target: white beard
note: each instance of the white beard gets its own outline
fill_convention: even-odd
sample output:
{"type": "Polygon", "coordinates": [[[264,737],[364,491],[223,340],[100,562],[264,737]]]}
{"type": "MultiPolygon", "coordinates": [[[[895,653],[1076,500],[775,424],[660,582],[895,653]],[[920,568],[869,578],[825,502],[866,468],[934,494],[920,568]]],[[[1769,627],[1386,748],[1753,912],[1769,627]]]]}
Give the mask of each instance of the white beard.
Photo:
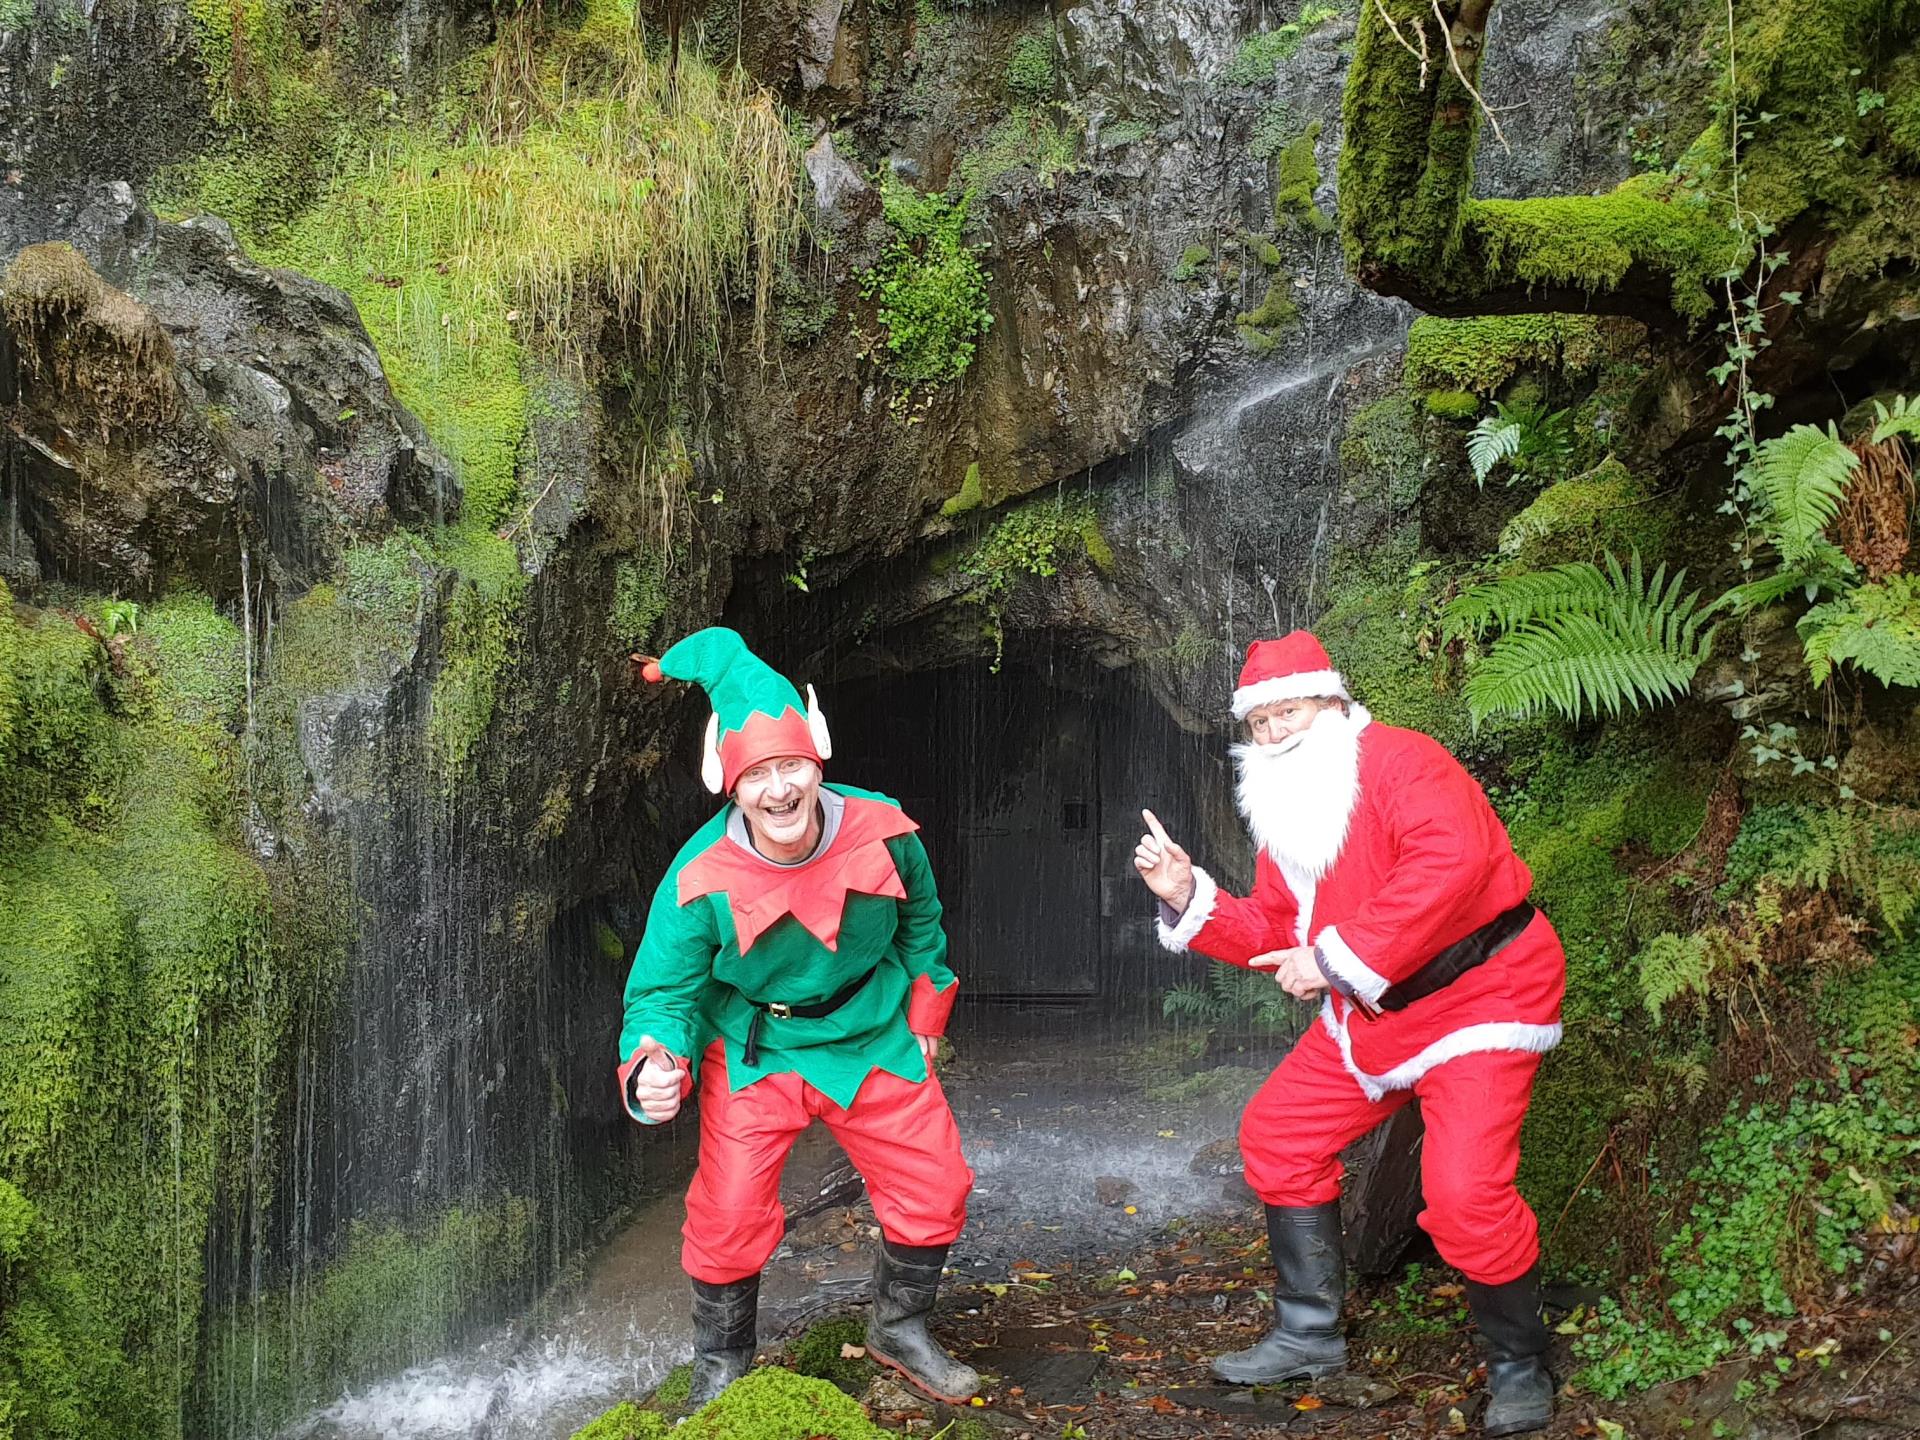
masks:
{"type": "Polygon", "coordinates": [[[1269,853],[1286,876],[1316,883],[1331,867],[1341,852],[1358,795],[1359,735],[1372,717],[1357,703],[1345,714],[1337,706],[1321,711],[1307,729],[1275,745],[1239,744],[1231,749],[1238,769],[1237,805],[1256,844],[1269,853]]]}

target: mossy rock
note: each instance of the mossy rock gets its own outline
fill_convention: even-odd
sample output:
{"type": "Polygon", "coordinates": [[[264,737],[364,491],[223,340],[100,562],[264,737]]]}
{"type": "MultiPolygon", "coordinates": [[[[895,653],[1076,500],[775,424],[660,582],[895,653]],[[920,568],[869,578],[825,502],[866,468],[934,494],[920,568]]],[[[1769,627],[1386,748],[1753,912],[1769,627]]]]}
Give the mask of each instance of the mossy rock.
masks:
{"type": "Polygon", "coordinates": [[[788,1345],[785,1356],[786,1367],[800,1375],[828,1381],[850,1394],[860,1394],[875,1374],[875,1365],[863,1356],[858,1358],[843,1356],[843,1346],[864,1347],[866,1329],[865,1316],[849,1315],[827,1319],[814,1325],[788,1345]]]}
{"type": "Polygon", "coordinates": [[[1522,369],[1530,367],[1566,374],[1582,373],[1600,362],[1604,354],[1600,319],[1594,316],[1566,314],[1531,314],[1450,318],[1422,315],[1410,328],[1403,378],[1409,386],[1473,392],[1483,396],[1492,394],[1522,369]]]}
{"type": "Polygon", "coordinates": [[[1439,419],[1451,421],[1461,421],[1476,418],[1483,407],[1482,398],[1467,391],[1441,389],[1428,391],[1423,398],[1423,406],[1427,414],[1439,419]]]}
{"type": "Polygon", "coordinates": [[[1673,505],[1661,501],[1642,481],[1618,461],[1610,458],[1591,472],[1552,483],[1503,527],[1498,549],[1532,569],[1575,560],[1592,560],[1609,553],[1624,560],[1632,551],[1650,559],[1665,552],[1673,521],[1673,505]]]}
{"type": "Polygon", "coordinates": [[[676,1408],[685,1406],[691,1392],[693,1365],[689,1362],[674,1367],[657,1385],[649,1398],[656,1405],[676,1408]]]}
{"type": "Polygon", "coordinates": [[[617,1405],[574,1433],[570,1440],[662,1440],[673,1432],[673,1425],[658,1412],[644,1409],[628,1400],[617,1405]]]}
{"type": "Polygon", "coordinates": [[[827,1381],[801,1376],[780,1367],[762,1367],[749,1373],[672,1432],[680,1440],[892,1440],[888,1432],[870,1422],[861,1404],[827,1381]]]}

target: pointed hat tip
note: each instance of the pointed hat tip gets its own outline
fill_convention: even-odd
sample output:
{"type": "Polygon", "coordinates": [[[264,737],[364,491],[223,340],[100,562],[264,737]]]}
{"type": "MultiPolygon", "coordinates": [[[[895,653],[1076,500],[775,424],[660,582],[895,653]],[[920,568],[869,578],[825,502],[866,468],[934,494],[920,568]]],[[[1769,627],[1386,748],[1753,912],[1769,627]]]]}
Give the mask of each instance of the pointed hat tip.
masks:
{"type": "Polygon", "coordinates": [[[649,683],[661,683],[666,678],[657,658],[636,653],[630,655],[630,660],[637,668],[642,678],[649,683]]]}

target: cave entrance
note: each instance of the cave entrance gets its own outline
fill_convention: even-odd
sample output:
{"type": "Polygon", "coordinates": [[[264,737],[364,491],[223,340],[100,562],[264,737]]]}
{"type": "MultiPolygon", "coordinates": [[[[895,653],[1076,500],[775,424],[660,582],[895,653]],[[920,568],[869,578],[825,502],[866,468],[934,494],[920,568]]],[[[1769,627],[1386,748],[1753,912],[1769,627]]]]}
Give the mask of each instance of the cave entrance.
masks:
{"type": "Polygon", "coordinates": [[[1215,785],[1221,747],[1215,738],[1184,734],[1159,706],[1122,678],[1106,673],[1078,686],[1012,662],[997,674],[983,662],[925,672],[854,679],[822,687],[821,700],[834,730],[832,778],[892,794],[919,823],[939,884],[964,1005],[979,1024],[985,1011],[1070,1005],[1117,1018],[1158,1014],[1165,987],[1192,973],[1193,961],[1163,951],[1152,935],[1150,900],[1131,867],[1143,805],[1151,806],[1176,835],[1198,835],[1191,796],[1215,785]]]}

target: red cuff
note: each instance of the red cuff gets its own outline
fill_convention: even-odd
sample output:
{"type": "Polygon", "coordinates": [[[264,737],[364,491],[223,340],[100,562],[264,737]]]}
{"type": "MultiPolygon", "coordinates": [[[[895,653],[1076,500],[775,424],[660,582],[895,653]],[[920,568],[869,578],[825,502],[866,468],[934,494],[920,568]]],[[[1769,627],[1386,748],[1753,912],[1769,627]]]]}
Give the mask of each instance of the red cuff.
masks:
{"type": "MultiPolygon", "coordinates": [[[[643,1062],[644,1056],[637,1050],[628,1060],[619,1066],[617,1072],[620,1098],[623,1107],[632,1119],[644,1124],[653,1124],[635,1106],[632,1101],[631,1076],[643,1062]]],[[[682,1079],[682,1100],[692,1093],[693,1083],[691,1067],[680,1057],[674,1057],[680,1060],[682,1079]]]]}
{"type": "Polygon", "coordinates": [[[930,976],[923,974],[915,978],[909,997],[907,1017],[910,1031],[918,1036],[937,1037],[944,1036],[958,993],[957,981],[949,983],[944,991],[937,990],[930,976]]]}

